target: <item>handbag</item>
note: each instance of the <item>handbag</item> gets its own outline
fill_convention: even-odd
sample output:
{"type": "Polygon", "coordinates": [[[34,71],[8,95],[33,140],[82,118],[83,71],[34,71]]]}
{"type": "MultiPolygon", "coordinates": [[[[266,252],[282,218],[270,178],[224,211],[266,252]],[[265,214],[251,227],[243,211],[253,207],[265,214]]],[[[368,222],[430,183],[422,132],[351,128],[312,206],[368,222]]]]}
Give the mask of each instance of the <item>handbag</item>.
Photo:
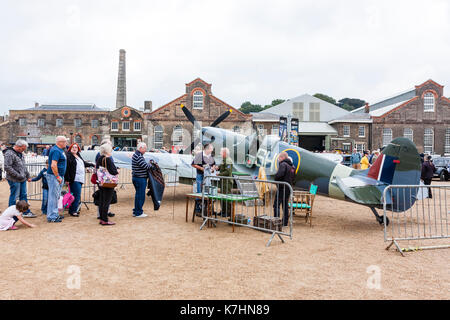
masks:
{"type": "Polygon", "coordinates": [[[118,184],[118,175],[113,175],[108,172],[106,165],[106,157],[104,157],[102,162],[102,166],[100,166],[97,170],[97,178],[99,186],[105,188],[115,188],[118,184]]]}
{"type": "MultiPolygon", "coordinates": [[[[92,195],[92,196],[94,200],[94,205],[99,206],[100,204],[100,190],[96,190],[92,195]]],[[[113,192],[112,199],[110,204],[114,204],[118,203],[117,196],[117,192],[114,190],[113,192]]]]}
{"type": "Polygon", "coordinates": [[[98,179],[96,171],[95,170],[91,176],[91,182],[92,184],[96,184],[98,183],[97,181],[98,179]]]}
{"type": "Polygon", "coordinates": [[[63,196],[62,203],[63,208],[65,209],[71,206],[75,198],[74,196],[70,191],[70,185],[68,188],[68,192],[63,196]]]}

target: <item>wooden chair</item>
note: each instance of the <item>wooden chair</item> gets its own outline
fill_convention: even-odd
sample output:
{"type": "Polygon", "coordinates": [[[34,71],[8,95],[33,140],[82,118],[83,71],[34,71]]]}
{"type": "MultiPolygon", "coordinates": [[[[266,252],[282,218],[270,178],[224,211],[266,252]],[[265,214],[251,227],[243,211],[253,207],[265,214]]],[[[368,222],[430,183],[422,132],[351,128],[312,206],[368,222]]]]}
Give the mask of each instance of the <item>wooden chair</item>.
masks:
{"type": "Polygon", "coordinates": [[[292,206],[294,213],[296,210],[300,210],[300,212],[305,212],[305,221],[307,224],[309,219],[310,227],[312,227],[312,215],[313,207],[315,196],[317,192],[318,186],[311,184],[309,191],[294,191],[293,198],[293,203],[289,204],[292,206]]]}

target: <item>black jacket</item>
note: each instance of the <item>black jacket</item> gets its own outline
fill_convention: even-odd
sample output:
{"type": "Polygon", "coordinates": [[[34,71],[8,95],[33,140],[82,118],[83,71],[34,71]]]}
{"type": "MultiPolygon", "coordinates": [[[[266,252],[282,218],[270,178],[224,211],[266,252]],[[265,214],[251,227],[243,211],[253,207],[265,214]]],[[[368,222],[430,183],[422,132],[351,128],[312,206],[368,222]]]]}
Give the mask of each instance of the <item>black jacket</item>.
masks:
{"type": "Polygon", "coordinates": [[[292,186],[294,184],[295,178],[295,169],[293,166],[292,162],[288,159],[284,159],[284,160],[280,162],[278,171],[275,176],[275,181],[283,181],[288,183],[292,186]]]}
{"type": "MultiPolygon", "coordinates": [[[[118,173],[117,169],[111,157],[107,157],[106,160],[106,168],[111,175],[117,175],[118,173]]],[[[104,160],[105,156],[100,156],[97,160],[96,165],[97,170],[100,166],[103,166],[103,158],[104,160]]]]}
{"type": "MultiPolygon", "coordinates": [[[[66,172],[64,177],[65,181],[66,182],[73,183],[76,175],[76,170],[77,162],[75,156],[70,152],[66,152],[67,160],[67,167],[66,172]]],[[[78,154],[79,158],[83,161],[86,168],[89,167],[94,167],[94,164],[84,161],[79,152],[78,154]]]]}
{"type": "Polygon", "coordinates": [[[422,180],[427,179],[432,179],[435,171],[436,171],[436,169],[433,163],[429,161],[424,161],[421,172],[421,178],[422,180]]]}

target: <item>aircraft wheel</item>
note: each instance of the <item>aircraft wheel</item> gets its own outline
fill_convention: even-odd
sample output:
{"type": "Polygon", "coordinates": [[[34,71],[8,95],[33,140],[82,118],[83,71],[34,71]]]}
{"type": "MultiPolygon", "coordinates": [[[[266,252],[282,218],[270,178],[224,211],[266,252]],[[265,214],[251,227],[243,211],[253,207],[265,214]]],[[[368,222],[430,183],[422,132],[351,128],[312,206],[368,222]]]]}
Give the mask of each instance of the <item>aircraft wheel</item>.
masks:
{"type": "MultiPolygon", "coordinates": [[[[383,225],[384,223],[384,218],[381,216],[379,216],[376,218],[380,225],[383,225]]],[[[386,226],[388,226],[390,222],[388,217],[386,217],[386,226]]]]}

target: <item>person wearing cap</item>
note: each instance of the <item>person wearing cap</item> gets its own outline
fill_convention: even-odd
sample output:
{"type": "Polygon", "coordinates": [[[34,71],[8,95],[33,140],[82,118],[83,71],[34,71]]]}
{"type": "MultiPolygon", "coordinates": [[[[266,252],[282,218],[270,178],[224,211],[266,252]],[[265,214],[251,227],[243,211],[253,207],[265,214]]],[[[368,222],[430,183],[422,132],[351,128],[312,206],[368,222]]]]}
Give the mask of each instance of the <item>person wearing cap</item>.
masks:
{"type": "Polygon", "coordinates": [[[364,156],[362,158],[360,164],[361,162],[361,169],[364,170],[368,169],[371,165],[368,158],[368,151],[364,151],[364,156]]]}

